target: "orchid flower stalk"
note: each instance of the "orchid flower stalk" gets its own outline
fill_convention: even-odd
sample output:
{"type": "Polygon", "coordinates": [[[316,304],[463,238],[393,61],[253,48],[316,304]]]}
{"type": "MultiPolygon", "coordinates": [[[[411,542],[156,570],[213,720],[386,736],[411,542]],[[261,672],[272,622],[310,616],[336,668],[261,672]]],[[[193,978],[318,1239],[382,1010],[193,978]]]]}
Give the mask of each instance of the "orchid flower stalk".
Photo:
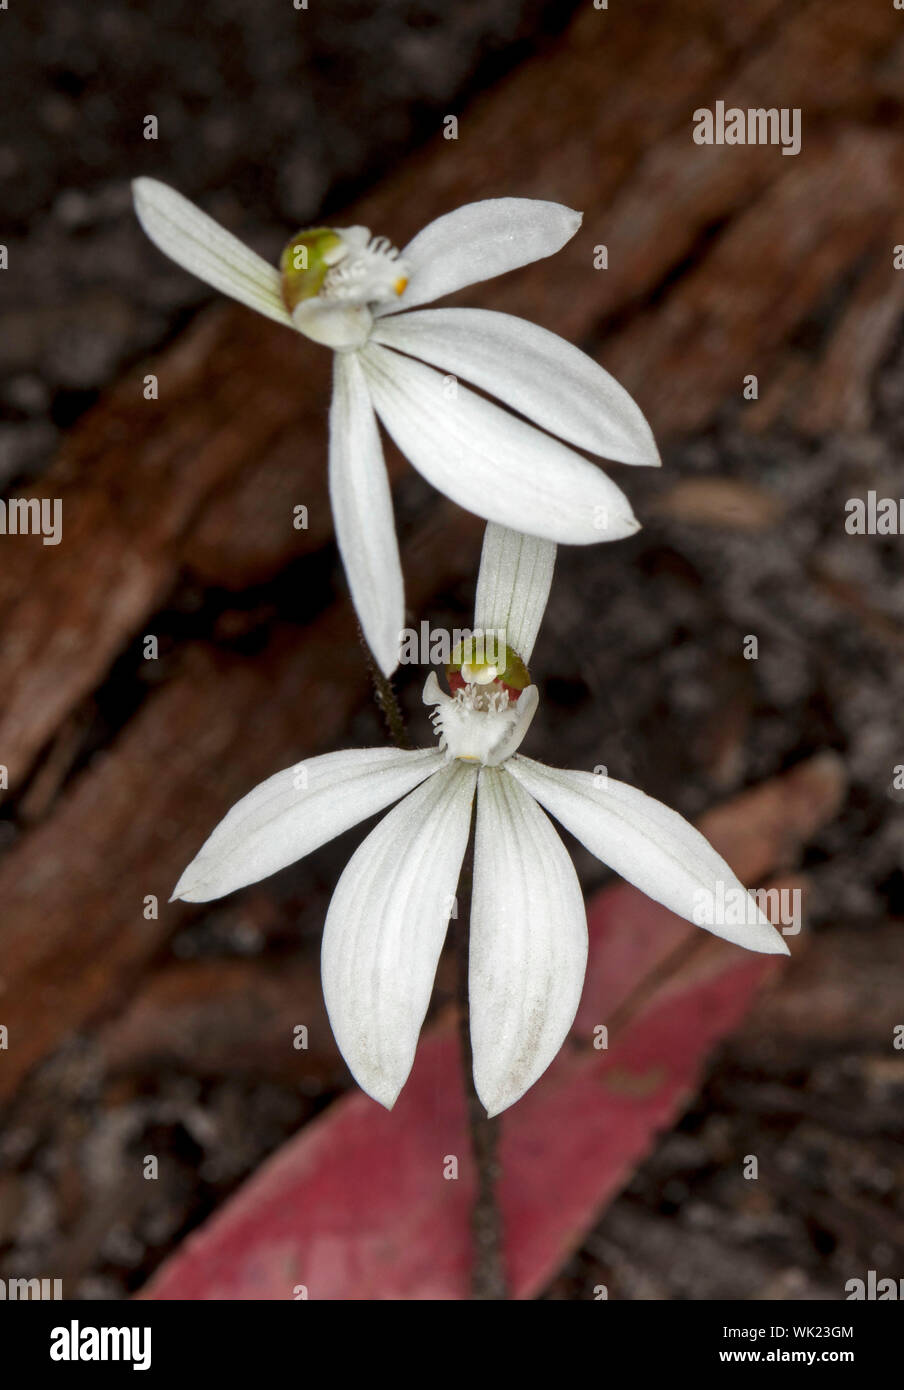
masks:
{"type": "Polygon", "coordinates": [[[404,617],[403,581],[377,418],[406,457],[431,484],[459,505],[490,521],[554,543],[585,544],[622,539],[639,528],[622,490],[576,449],[632,465],[657,465],[660,460],[647,422],[629,394],[593,360],[550,331],[507,314],[466,308],[418,309],[433,300],[556,253],[579,229],[581,214],[542,199],[502,198],[468,204],[428,224],[401,252],[363,227],[306,229],[288,242],[277,270],[174,190],[154,179],[138,178],[133,185],[137,216],[150,239],[178,264],[241,303],[335,351],[334,382],[329,424],[329,488],[337,539],[352,597],[366,639],[384,675],[396,669],[404,617]],[[506,410],[459,383],[459,376],[504,403],[506,410]]]}
{"type": "MultiPolygon", "coordinates": [[[[173,896],[191,902],[206,902],[276,872],[357,823],[398,801],[354,853],[338,882],[327,913],[322,946],[322,981],[329,1018],[339,1048],[361,1088],[391,1109],[410,1072],[452,910],[477,798],[469,958],[469,995],[475,1088],[490,1116],[514,1104],[550,1065],[572,1026],[583,986],[588,942],[584,902],[573,864],[547,813],[554,817],[593,854],[642,891],[680,916],[699,922],[699,897],[746,891],[702,834],[674,811],[629,785],[587,772],[553,769],[518,752],[538,706],[538,693],[527,669],[548,598],[556,545],[490,523],[486,529],[476,598],[475,633],[505,632],[505,645],[490,653],[470,647],[452,654],[445,692],[432,672],[423,690],[440,746],[410,751],[382,748],[326,753],[278,773],[247,794],[222,820],[180,878],[173,896]]],[[[708,917],[706,929],[750,950],[788,954],[784,940],[749,896],[743,925],[708,917]]]]}

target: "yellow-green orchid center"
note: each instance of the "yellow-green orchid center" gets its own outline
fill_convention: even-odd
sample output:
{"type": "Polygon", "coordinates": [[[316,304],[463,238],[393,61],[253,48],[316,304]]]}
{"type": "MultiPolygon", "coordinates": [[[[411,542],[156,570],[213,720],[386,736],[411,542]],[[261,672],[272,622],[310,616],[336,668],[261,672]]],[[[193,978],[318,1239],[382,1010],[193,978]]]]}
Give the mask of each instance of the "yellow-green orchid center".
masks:
{"type": "Polygon", "coordinates": [[[508,645],[501,646],[492,639],[492,633],[487,637],[478,634],[466,639],[453,650],[446,672],[450,690],[454,691],[464,685],[490,686],[494,684],[509,691],[512,698],[517,699],[520,694],[531,682],[527,667],[518,654],[508,645]]]}
{"type": "Polygon", "coordinates": [[[301,304],[314,298],[349,306],[363,306],[388,302],[402,294],[408,283],[407,269],[398,252],[384,237],[372,238],[369,229],[362,227],[339,229],[317,227],[302,230],[285,246],[280,259],[283,299],[291,314],[301,304]]]}
{"type": "Polygon", "coordinates": [[[283,299],[290,314],[301,301],[318,296],[321,292],[327,275],[332,267],[338,264],[348,253],[339,233],[331,229],[321,227],[299,232],[284,248],[280,260],[283,299]]]}

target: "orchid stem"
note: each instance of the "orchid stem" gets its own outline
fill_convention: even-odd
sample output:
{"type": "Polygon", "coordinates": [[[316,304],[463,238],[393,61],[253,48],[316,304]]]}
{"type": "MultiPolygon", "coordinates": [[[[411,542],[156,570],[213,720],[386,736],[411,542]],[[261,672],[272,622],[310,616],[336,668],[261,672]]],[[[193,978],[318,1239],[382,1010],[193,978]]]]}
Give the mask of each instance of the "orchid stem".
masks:
{"type": "Polygon", "coordinates": [[[410,751],[413,746],[408,736],[402,711],[390,680],[382,672],[371,651],[359,624],[358,633],[373,686],[375,701],[384,717],[390,737],[395,746],[403,750],[410,751]]]}
{"type": "Polygon", "coordinates": [[[469,928],[473,859],[473,836],[462,867],[457,903],[458,916],[454,932],[457,957],[457,995],[459,1031],[471,1148],[477,1173],[477,1189],[471,1216],[471,1227],[474,1261],[472,1269],[471,1298],[475,1300],[506,1300],[507,1288],[504,1266],[502,1218],[497,1198],[499,1120],[487,1116],[473,1084],[473,1060],[470,1037],[468,970],[469,966],[469,928]]]}

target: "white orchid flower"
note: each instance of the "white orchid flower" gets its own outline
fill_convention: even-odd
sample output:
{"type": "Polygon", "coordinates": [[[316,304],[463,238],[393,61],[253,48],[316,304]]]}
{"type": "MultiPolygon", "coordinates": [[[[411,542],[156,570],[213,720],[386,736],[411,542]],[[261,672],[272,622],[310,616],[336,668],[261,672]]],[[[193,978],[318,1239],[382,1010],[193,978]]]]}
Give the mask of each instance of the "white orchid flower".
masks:
{"type": "Polygon", "coordinates": [[[170,187],[141,177],[133,184],[136,213],[149,238],[172,259],[226,295],[336,351],[329,435],[329,484],[336,534],[353,601],[368,643],[385,675],[396,669],[405,600],[389,490],[376,416],[417,471],[458,505],[494,522],[556,542],[578,544],[618,540],[639,529],[627,497],[600,469],[566,444],[624,463],[654,465],[660,462],[649,426],[629,394],[590,358],[557,336],[531,323],[497,312],[451,308],[399,313],[555,253],[577,232],[582,216],[560,204],[504,197],[467,205],[427,225],[400,253],[362,227],[308,229],[287,244],[278,271],[170,187]],[[499,399],[540,429],[457,383],[459,376],[499,399]]]}
{"type": "Polygon", "coordinates": [[[704,919],[707,930],[759,953],[789,953],[785,942],[702,834],[672,810],[628,785],[586,772],[554,770],[517,752],[538,705],[526,668],[547,602],[556,546],[491,525],[486,530],[477,595],[475,631],[507,633],[505,652],[458,652],[445,695],[432,673],[423,692],[440,738],[438,750],[365,749],[320,755],[269,778],[236,803],[180,878],[172,897],[203,903],[276,872],[393,802],[401,800],[363,841],[342,873],[328,910],[322,945],[322,981],[327,1009],[337,1044],[361,1088],[390,1109],[409,1075],[453,906],[477,792],[469,971],[470,1012],[475,1087],[490,1115],[516,1102],[552,1062],[572,1025],[583,987],[588,939],[583,897],[572,862],[542,806],[606,865],[676,914],[700,922],[700,900],[725,900],[730,889],[747,903],[743,926],[704,919]]]}

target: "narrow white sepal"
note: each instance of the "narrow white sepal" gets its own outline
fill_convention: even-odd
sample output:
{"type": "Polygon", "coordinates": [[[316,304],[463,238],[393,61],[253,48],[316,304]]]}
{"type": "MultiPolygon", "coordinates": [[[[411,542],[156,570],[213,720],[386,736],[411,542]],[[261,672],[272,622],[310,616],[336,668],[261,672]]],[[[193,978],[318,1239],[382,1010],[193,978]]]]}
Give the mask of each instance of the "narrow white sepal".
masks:
{"type": "Polygon", "coordinates": [[[179,879],[171,899],[206,902],[266,877],[292,863],[409,792],[443,764],[443,756],[437,749],[406,751],[389,748],[343,750],[308,759],[265,780],[234,805],[210,836],[179,879]]]}
{"type": "Polygon", "coordinates": [[[515,1103],[549,1066],[566,1038],[580,1002],[587,959],[588,937],[583,897],[571,859],[548,818],[504,768],[482,770],[479,784],[470,934],[469,991],[475,1088],[490,1116],[515,1103]]]}
{"type": "Polygon", "coordinates": [[[704,920],[708,903],[714,910],[727,892],[746,892],[734,872],[699,831],[676,812],[629,785],[586,772],[554,769],[519,755],[506,764],[509,771],[585,847],[627,881],[680,916],[740,946],[763,953],[790,954],[785,940],[749,897],[749,921],[739,924],[704,920]]]}
{"type": "Polygon", "coordinates": [[[341,875],[328,911],[323,938],[321,963],[324,997],[336,1042],[359,1086],[381,1104],[391,1109],[410,1072],[454,901],[469,829],[477,771],[457,763],[441,770],[390,812],[362,843],[341,875]]]}
{"type": "Polygon", "coordinates": [[[185,269],[213,287],[273,320],[291,326],[292,320],[282,300],[280,272],[175,190],[154,179],[143,177],[133,181],[132,187],[135,210],[144,231],[160,250],[185,269]]]}
{"type": "Polygon", "coordinates": [[[630,394],[588,355],[552,332],[521,318],[493,311],[461,308],[423,310],[381,320],[374,326],[374,340],[467,380],[570,444],[612,460],[629,464],[658,466],[661,461],[649,424],[630,394]]]}
{"type": "Polygon", "coordinates": [[[489,632],[505,631],[507,643],[525,662],[529,662],[548,600],[555,562],[556,546],[553,542],[519,533],[490,521],[485,531],[476,591],[474,628],[478,631],[489,632]]]}
{"type": "Polygon", "coordinates": [[[433,486],[467,510],[509,528],[558,543],[587,544],[623,539],[640,529],[625,495],[599,468],[564,445],[455,382],[448,383],[431,368],[371,342],[360,354],[375,408],[400,450],[433,486]]]}
{"type": "Polygon", "coordinates": [[[361,367],[354,352],[335,354],[333,394],[330,412],[329,489],[338,545],[343,560],[351,595],[365,638],[381,670],[388,678],[398,666],[400,637],[404,622],[403,580],[396,537],[391,495],[377,424],[361,367]]]}
{"type": "Polygon", "coordinates": [[[426,225],[400,253],[410,277],[407,288],[397,301],[378,307],[377,315],[392,313],[435,300],[468,285],[475,284],[556,253],[578,231],[583,215],[567,207],[550,201],[517,198],[497,198],[466,204],[426,225]]]}

